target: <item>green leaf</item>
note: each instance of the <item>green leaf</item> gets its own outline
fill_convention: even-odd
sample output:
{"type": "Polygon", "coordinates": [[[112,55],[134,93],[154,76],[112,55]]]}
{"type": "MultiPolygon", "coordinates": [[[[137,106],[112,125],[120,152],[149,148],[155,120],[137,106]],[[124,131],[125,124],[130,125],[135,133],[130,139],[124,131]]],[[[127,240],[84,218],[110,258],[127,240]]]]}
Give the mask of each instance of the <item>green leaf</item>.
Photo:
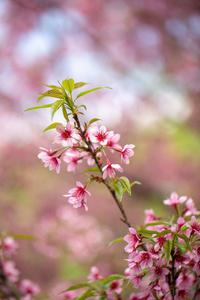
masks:
{"type": "Polygon", "coordinates": [[[124,238],[119,238],[117,239],[116,239],[110,242],[108,246],[109,247],[113,244],[119,242],[124,242],[124,238]]]}
{"type": "Polygon", "coordinates": [[[38,238],[31,235],[21,234],[16,234],[12,235],[14,237],[12,238],[19,239],[34,240],[38,240],[38,238]]]}
{"type": "Polygon", "coordinates": [[[141,182],[137,181],[135,181],[131,183],[130,186],[131,187],[136,184],[139,185],[141,185],[141,182]]]}
{"type": "Polygon", "coordinates": [[[55,129],[58,124],[63,125],[61,123],[57,122],[55,123],[53,123],[46,127],[43,131],[43,132],[53,129],[55,129]]]}
{"type": "Polygon", "coordinates": [[[42,85],[46,86],[52,89],[60,90],[62,89],[58,86],[52,85],[48,85],[41,82],[39,83],[44,84],[42,85]]]}
{"type": "Polygon", "coordinates": [[[88,83],[83,82],[79,82],[74,84],[74,89],[79,88],[87,84],[90,84],[88,83]]]}
{"type": "Polygon", "coordinates": [[[158,222],[154,222],[148,223],[147,222],[146,227],[150,226],[161,225],[168,225],[173,226],[173,223],[169,222],[165,222],[159,221],[158,222]]]}
{"type": "Polygon", "coordinates": [[[82,172],[82,173],[93,172],[99,172],[101,171],[97,168],[93,167],[94,168],[90,168],[82,172]]]}
{"type": "Polygon", "coordinates": [[[121,183],[122,183],[125,188],[127,191],[131,199],[131,191],[130,182],[128,178],[123,176],[124,177],[121,177],[119,178],[121,183]]]}
{"type": "Polygon", "coordinates": [[[90,284],[86,283],[82,283],[74,285],[63,291],[59,293],[59,294],[69,291],[75,290],[86,287],[90,287],[90,284]]]}
{"type": "Polygon", "coordinates": [[[160,237],[165,235],[171,233],[171,230],[164,230],[158,233],[157,231],[156,237],[160,237]]]}
{"type": "Polygon", "coordinates": [[[180,230],[182,232],[189,228],[185,223],[184,226],[183,224],[180,230]]]}
{"type": "Polygon", "coordinates": [[[187,245],[187,249],[189,249],[191,253],[193,253],[189,243],[189,238],[184,234],[177,234],[178,237],[185,241],[186,245],[187,245]]]}
{"type": "Polygon", "coordinates": [[[77,106],[76,109],[80,109],[78,108],[83,107],[86,111],[87,109],[88,108],[84,105],[79,105],[81,106],[77,106]]]}
{"type": "Polygon", "coordinates": [[[53,89],[49,90],[46,92],[42,94],[40,93],[41,95],[38,99],[39,102],[39,99],[41,96],[46,97],[60,98],[64,99],[64,95],[58,90],[53,89]]]}
{"type": "Polygon", "coordinates": [[[32,107],[27,109],[20,113],[21,114],[27,111],[38,109],[47,108],[52,106],[52,102],[51,104],[48,104],[40,106],[32,107]]]}
{"type": "Polygon", "coordinates": [[[74,80],[72,79],[67,79],[69,80],[65,79],[62,83],[63,87],[71,94],[74,89],[74,80]]]}
{"type": "Polygon", "coordinates": [[[144,229],[141,229],[137,231],[138,234],[147,235],[151,235],[159,233],[156,231],[144,229]]]}
{"type": "Polygon", "coordinates": [[[91,125],[91,124],[100,120],[102,119],[94,118],[90,120],[89,125],[91,125]]]}
{"type": "Polygon", "coordinates": [[[83,294],[77,297],[76,299],[79,300],[83,300],[88,298],[94,296],[94,292],[90,291],[92,290],[90,289],[88,290],[83,294]]]}
{"type": "Polygon", "coordinates": [[[170,259],[172,247],[172,240],[170,239],[164,242],[164,247],[166,255],[166,259],[167,265],[168,266],[170,259]]]}
{"type": "Polygon", "coordinates": [[[115,191],[118,197],[120,202],[122,201],[123,191],[124,190],[121,182],[119,181],[112,183],[111,185],[115,191]]]}
{"type": "Polygon", "coordinates": [[[65,107],[63,103],[62,108],[63,115],[67,122],[69,122],[69,119],[66,108],[65,107]]]}
{"type": "Polygon", "coordinates": [[[184,256],[185,254],[187,249],[187,245],[182,243],[176,243],[176,245],[181,251],[184,256]]]}
{"type": "Polygon", "coordinates": [[[57,110],[63,105],[64,101],[65,100],[58,100],[54,102],[51,107],[51,120],[53,120],[54,115],[57,110]]]}
{"type": "Polygon", "coordinates": [[[106,88],[113,89],[107,86],[103,86],[105,87],[99,87],[88,90],[85,91],[78,94],[76,98],[77,99],[82,96],[89,93],[103,88],[106,88]]]}
{"type": "Polygon", "coordinates": [[[104,285],[114,280],[125,279],[125,276],[117,274],[114,274],[108,277],[109,278],[104,279],[101,281],[104,285]]]}

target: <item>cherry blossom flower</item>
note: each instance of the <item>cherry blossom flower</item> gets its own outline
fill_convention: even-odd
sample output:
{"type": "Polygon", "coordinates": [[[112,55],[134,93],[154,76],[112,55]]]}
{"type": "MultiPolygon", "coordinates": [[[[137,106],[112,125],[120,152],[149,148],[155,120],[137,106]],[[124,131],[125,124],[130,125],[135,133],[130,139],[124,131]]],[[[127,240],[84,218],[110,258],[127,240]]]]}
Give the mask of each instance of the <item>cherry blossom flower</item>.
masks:
{"type": "Polygon", "coordinates": [[[5,238],[4,239],[2,243],[0,240],[0,247],[2,247],[2,249],[3,249],[6,256],[9,257],[13,254],[14,254],[17,248],[18,248],[18,244],[17,243],[14,239],[14,238],[9,236],[5,238]]]}
{"type": "Polygon", "coordinates": [[[54,143],[62,143],[63,145],[67,145],[72,146],[73,144],[73,135],[75,138],[76,130],[74,127],[74,125],[73,121],[69,121],[65,128],[62,124],[58,124],[56,127],[57,134],[56,134],[54,139],[54,143]]]}
{"type": "Polygon", "coordinates": [[[143,275],[135,275],[137,276],[132,276],[131,281],[136,289],[137,288],[140,286],[143,286],[143,282],[142,281],[143,275]]]}
{"type": "Polygon", "coordinates": [[[185,211],[184,209],[185,216],[187,216],[193,214],[197,214],[199,213],[196,208],[194,203],[193,199],[189,198],[186,203],[185,206],[185,211]]]}
{"type": "Polygon", "coordinates": [[[68,172],[75,171],[75,170],[77,166],[77,164],[82,162],[82,154],[75,148],[72,148],[68,149],[65,153],[64,158],[63,156],[63,161],[67,163],[68,164],[67,169],[68,172]]]}
{"type": "Polygon", "coordinates": [[[196,233],[200,235],[200,222],[197,222],[195,216],[193,216],[191,217],[190,228],[192,229],[192,233],[196,233]]]}
{"type": "Polygon", "coordinates": [[[44,163],[44,167],[49,167],[49,170],[51,170],[55,169],[58,174],[60,171],[60,167],[61,161],[59,157],[53,156],[54,154],[55,156],[55,151],[49,150],[42,147],[39,148],[42,150],[38,155],[38,158],[42,160],[44,163]]]}
{"type": "Polygon", "coordinates": [[[155,215],[153,209],[146,209],[144,212],[146,216],[145,220],[145,224],[150,223],[159,219],[160,218],[155,217],[155,215]]]}
{"type": "Polygon", "coordinates": [[[160,281],[165,281],[165,277],[169,272],[169,270],[167,268],[163,267],[164,263],[164,261],[162,260],[158,260],[155,265],[157,266],[153,266],[150,270],[150,271],[152,274],[150,277],[150,281],[156,281],[158,279],[162,280],[160,281]]]}
{"type": "Polygon", "coordinates": [[[76,183],[77,187],[78,188],[73,188],[68,191],[69,194],[65,195],[62,196],[66,197],[69,197],[68,202],[72,204],[74,208],[82,207],[87,211],[88,209],[86,204],[87,200],[87,195],[91,195],[85,188],[87,187],[81,183],[77,181],[76,183]]]}
{"type": "Polygon", "coordinates": [[[19,273],[20,272],[16,269],[15,264],[13,261],[6,261],[4,262],[3,263],[3,270],[5,275],[9,281],[14,283],[14,282],[18,281],[19,273]]]}
{"type": "Polygon", "coordinates": [[[153,261],[150,253],[145,251],[141,251],[134,259],[135,262],[139,262],[141,265],[141,269],[146,269],[144,268],[152,267],[153,263],[153,261]]]}
{"type": "Polygon", "coordinates": [[[115,149],[121,149],[120,145],[116,143],[118,142],[120,138],[120,134],[116,133],[118,134],[115,134],[108,139],[106,145],[104,146],[108,147],[115,148],[113,149],[110,149],[111,152],[114,153],[114,150],[115,149]]]}
{"type": "Polygon", "coordinates": [[[108,295],[112,294],[110,295],[114,294],[112,293],[121,294],[122,290],[123,279],[118,279],[120,280],[115,280],[110,282],[110,285],[108,290],[107,291],[107,295],[108,295]]]}
{"type": "Polygon", "coordinates": [[[195,279],[193,274],[191,273],[189,274],[187,269],[183,268],[182,271],[178,277],[176,281],[176,283],[177,287],[182,288],[186,287],[186,285],[188,289],[191,289],[195,279]]]}
{"type": "Polygon", "coordinates": [[[124,240],[129,244],[125,247],[125,251],[127,252],[131,252],[134,251],[137,247],[139,243],[140,239],[135,229],[131,227],[129,229],[130,234],[127,234],[124,238],[124,240]]]}
{"type": "Polygon", "coordinates": [[[119,164],[111,164],[109,160],[107,158],[107,165],[103,167],[102,172],[103,170],[103,178],[104,180],[107,176],[108,174],[110,178],[114,178],[115,176],[115,170],[119,172],[123,172],[123,170],[119,164]]]}
{"type": "Polygon", "coordinates": [[[174,300],[186,300],[188,298],[192,297],[192,293],[184,289],[178,289],[180,290],[176,291],[176,297],[175,295],[174,300]]]}
{"type": "Polygon", "coordinates": [[[104,278],[99,274],[99,271],[97,267],[96,266],[92,266],[94,267],[91,267],[89,277],[88,275],[89,282],[91,282],[98,279],[101,280],[104,278]]]}
{"type": "Polygon", "coordinates": [[[165,205],[169,205],[174,206],[175,210],[177,206],[177,205],[183,203],[185,200],[186,202],[187,197],[185,196],[179,197],[177,193],[176,192],[172,192],[170,198],[163,201],[163,202],[165,205]]]}
{"type": "Polygon", "coordinates": [[[134,155],[134,151],[132,149],[136,146],[132,144],[128,145],[126,145],[120,150],[121,156],[121,162],[122,160],[125,164],[129,164],[129,157],[133,156],[134,155]]]}
{"type": "Polygon", "coordinates": [[[88,130],[88,135],[92,143],[99,143],[104,146],[105,146],[110,139],[114,134],[114,132],[112,131],[107,131],[106,127],[104,126],[100,126],[102,127],[98,128],[97,124],[93,124],[93,126],[89,127],[88,130]]]}
{"type": "Polygon", "coordinates": [[[27,279],[22,280],[19,284],[19,290],[25,295],[37,295],[40,291],[40,289],[38,285],[27,279]]]}

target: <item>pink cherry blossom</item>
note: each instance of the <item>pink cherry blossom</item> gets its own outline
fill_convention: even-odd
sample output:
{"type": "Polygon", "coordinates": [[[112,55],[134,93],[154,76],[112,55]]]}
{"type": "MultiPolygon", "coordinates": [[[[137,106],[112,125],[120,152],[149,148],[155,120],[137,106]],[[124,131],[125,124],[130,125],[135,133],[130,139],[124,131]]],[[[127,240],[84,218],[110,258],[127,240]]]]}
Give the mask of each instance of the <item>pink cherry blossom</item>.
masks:
{"type": "Polygon", "coordinates": [[[129,229],[130,234],[127,234],[124,238],[124,240],[129,244],[125,247],[125,251],[130,253],[130,252],[134,251],[137,247],[139,243],[140,239],[135,229],[131,227],[129,229]]]}
{"type": "Polygon", "coordinates": [[[163,260],[159,260],[156,262],[156,266],[151,268],[150,271],[153,274],[150,277],[150,281],[154,281],[158,279],[162,280],[160,281],[165,281],[165,279],[166,275],[170,272],[169,271],[167,268],[163,267],[164,263],[164,261],[163,260]]]}
{"type": "Polygon", "coordinates": [[[14,239],[14,238],[9,236],[5,238],[4,239],[2,243],[0,240],[0,247],[2,247],[2,249],[3,249],[6,256],[9,257],[14,254],[17,248],[18,248],[18,244],[17,243],[14,239]]]}
{"type": "Polygon", "coordinates": [[[191,297],[192,297],[192,293],[187,290],[183,289],[178,289],[180,290],[176,291],[176,297],[175,295],[174,300],[185,300],[191,297]]]}
{"type": "Polygon", "coordinates": [[[65,153],[64,158],[63,156],[63,161],[67,163],[68,164],[67,169],[68,172],[75,171],[75,170],[77,166],[77,164],[82,162],[82,154],[75,148],[72,148],[68,149],[65,153]]]}
{"type": "Polygon", "coordinates": [[[89,195],[90,197],[91,193],[86,190],[86,186],[81,183],[77,181],[76,183],[77,187],[78,188],[73,188],[68,191],[69,194],[65,195],[62,196],[67,197],[69,197],[68,202],[72,204],[74,208],[82,207],[83,208],[87,211],[88,209],[86,203],[87,201],[87,197],[85,196],[89,195]]]}
{"type": "Polygon", "coordinates": [[[99,274],[99,270],[96,266],[92,266],[94,267],[91,267],[89,277],[88,275],[89,282],[91,282],[98,279],[101,280],[104,278],[99,274]]]}
{"type": "Polygon", "coordinates": [[[104,126],[100,126],[102,127],[98,128],[97,124],[93,124],[93,126],[89,127],[88,130],[88,135],[92,143],[99,143],[104,146],[105,146],[110,139],[114,134],[114,132],[112,131],[107,131],[106,127],[104,126]]]}
{"type": "Polygon", "coordinates": [[[183,268],[182,271],[176,281],[176,283],[177,287],[182,288],[186,287],[186,285],[188,289],[192,288],[192,286],[195,280],[194,275],[191,273],[189,274],[187,269],[183,268]]]}
{"type": "Polygon", "coordinates": [[[67,145],[72,146],[73,144],[73,136],[75,136],[76,132],[76,128],[75,130],[73,121],[69,121],[65,128],[62,124],[58,124],[56,127],[57,134],[56,135],[54,139],[54,143],[61,143],[65,142],[66,144],[67,145]]]}
{"type": "Polygon", "coordinates": [[[117,294],[121,294],[122,290],[122,287],[121,287],[123,283],[123,279],[118,279],[120,280],[115,280],[110,282],[110,284],[109,288],[107,292],[108,295],[115,293],[117,294]]]}
{"type": "Polygon", "coordinates": [[[103,170],[103,178],[104,180],[107,176],[108,174],[110,178],[114,178],[115,176],[115,170],[119,172],[123,172],[123,170],[120,165],[116,164],[111,164],[109,160],[107,158],[107,165],[103,167],[102,172],[103,170]]]}
{"type": "Polygon", "coordinates": [[[114,150],[115,149],[121,149],[120,145],[116,143],[118,142],[120,138],[120,134],[116,133],[118,134],[115,134],[108,139],[106,145],[104,146],[108,147],[115,148],[113,149],[110,149],[111,152],[114,153],[114,150]]]}
{"type": "Polygon", "coordinates": [[[187,197],[185,196],[179,197],[177,193],[176,192],[172,192],[169,199],[167,199],[163,201],[165,205],[170,205],[175,207],[176,208],[178,204],[180,204],[184,202],[185,200],[186,202],[187,197]]]}
{"type": "Polygon", "coordinates": [[[193,214],[197,214],[199,213],[196,208],[194,203],[193,199],[189,198],[186,203],[184,213],[185,213],[185,217],[186,216],[193,214]]]}
{"type": "Polygon", "coordinates": [[[135,275],[137,276],[132,276],[131,281],[136,289],[137,288],[140,286],[143,286],[143,282],[142,281],[143,275],[135,275]]]}
{"type": "Polygon", "coordinates": [[[14,282],[18,281],[19,275],[19,271],[16,269],[15,264],[13,261],[6,261],[4,262],[3,263],[3,271],[5,275],[9,281],[14,283],[14,282]]]}
{"type": "Polygon", "coordinates": [[[40,289],[38,285],[27,279],[22,280],[19,284],[19,290],[25,295],[37,295],[40,291],[40,289]]]}
{"type": "Polygon", "coordinates": [[[51,170],[55,169],[58,174],[60,171],[60,167],[61,161],[59,157],[53,156],[54,154],[55,156],[55,151],[49,150],[42,147],[39,148],[42,150],[38,155],[38,158],[42,160],[44,163],[44,167],[49,167],[49,170],[51,170]]]}
{"type": "Polygon", "coordinates": [[[126,145],[120,150],[121,154],[121,162],[122,160],[125,164],[129,164],[129,157],[133,156],[134,155],[134,151],[132,149],[136,146],[132,144],[128,145],[126,145]]]}
{"type": "Polygon", "coordinates": [[[141,269],[146,269],[144,268],[152,267],[153,263],[153,261],[150,253],[145,251],[141,251],[134,259],[135,262],[139,262],[141,265],[141,269]]]}
{"type": "Polygon", "coordinates": [[[190,228],[192,229],[192,233],[196,233],[200,235],[200,222],[197,222],[195,216],[192,216],[191,219],[191,223],[190,228]]]}

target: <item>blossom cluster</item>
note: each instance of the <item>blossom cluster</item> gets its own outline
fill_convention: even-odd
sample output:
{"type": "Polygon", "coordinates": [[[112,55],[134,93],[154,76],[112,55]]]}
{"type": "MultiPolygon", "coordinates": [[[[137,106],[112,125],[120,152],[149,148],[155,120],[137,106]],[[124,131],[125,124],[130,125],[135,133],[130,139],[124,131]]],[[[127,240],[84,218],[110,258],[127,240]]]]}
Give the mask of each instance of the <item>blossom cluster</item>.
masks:
{"type": "MultiPolygon", "coordinates": [[[[59,123],[56,127],[56,134],[53,143],[61,144],[61,148],[54,150],[50,150],[40,147],[41,151],[38,156],[44,163],[44,166],[49,168],[51,170],[55,169],[58,174],[60,172],[61,156],[63,160],[67,165],[67,171],[75,171],[77,165],[85,159],[90,167],[95,163],[98,165],[98,172],[102,172],[101,177],[96,177],[95,180],[104,181],[107,177],[111,178],[115,178],[116,174],[116,171],[123,172],[122,168],[119,164],[111,163],[106,152],[107,148],[113,154],[114,151],[119,152],[122,162],[129,165],[129,159],[134,153],[133,148],[136,147],[132,144],[123,147],[118,144],[120,138],[119,134],[112,131],[107,131],[105,126],[99,126],[95,123],[90,124],[87,128],[77,127],[76,122],[70,121],[64,126],[59,123]],[[105,158],[105,165],[103,165],[103,155],[105,158]]],[[[87,211],[88,209],[87,204],[87,196],[92,195],[86,189],[86,185],[83,184],[77,181],[77,188],[70,189],[67,195],[63,195],[68,198],[68,202],[73,205],[74,208],[83,208],[87,211]]],[[[87,185],[95,178],[93,177],[88,181],[87,185]]]]}
{"type": "Polygon", "coordinates": [[[37,295],[40,291],[39,286],[28,279],[20,279],[20,272],[17,268],[15,262],[11,260],[11,256],[14,255],[18,247],[18,244],[12,236],[0,237],[0,252],[1,256],[0,263],[0,285],[1,299],[6,300],[12,300],[16,299],[25,300],[33,300],[33,296],[37,295]]]}
{"type": "Polygon", "coordinates": [[[133,285],[137,292],[130,295],[130,300],[138,300],[145,299],[152,300],[154,299],[173,300],[199,299],[200,293],[199,282],[200,284],[200,221],[196,218],[200,213],[196,209],[192,198],[179,197],[177,193],[173,192],[169,199],[164,200],[164,204],[172,206],[177,213],[168,221],[155,216],[152,209],[145,211],[146,216],[144,228],[137,230],[131,227],[128,234],[123,239],[128,243],[124,249],[129,255],[127,260],[128,264],[126,271],[126,277],[133,285]],[[185,208],[181,207],[185,201],[185,208]]]}

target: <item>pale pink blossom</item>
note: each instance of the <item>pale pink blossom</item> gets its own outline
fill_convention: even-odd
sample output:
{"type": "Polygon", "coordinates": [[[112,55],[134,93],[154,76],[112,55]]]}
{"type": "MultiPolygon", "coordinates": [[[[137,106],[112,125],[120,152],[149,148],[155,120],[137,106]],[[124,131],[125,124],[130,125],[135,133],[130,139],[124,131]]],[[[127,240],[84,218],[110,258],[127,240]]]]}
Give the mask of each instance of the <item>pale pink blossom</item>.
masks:
{"type": "Polygon", "coordinates": [[[130,252],[134,251],[137,247],[139,243],[140,239],[135,229],[131,227],[129,229],[130,234],[127,234],[124,238],[124,240],[129,244],[125,247],[125,251],[130,253],[130,252]]]}
{"type": "Polygon", "coordinates": [[[108,174],[110,178],[114,178],[115,176],[115,171],[122,172],[123,172],[123,170],[119,164],[111,164],[109,160],[107,158],[107,165],[103,167],[102,172],[103,170],[103,178],[104,180],[107,176],[108,174]]]}
{"type": "Polygon", "coordinates": [[[3,262],[3,271],[5,275],[10,282],[14,282],[18,281],[19,275],[20,272],[16,269],[15,264],[13,261],[7,261],[3,262]]]}
{"type": "Polygon", "coordinates": [[[176,281],[177,288],[178,286],[180,289],[186,287],[186,285],[188,289],[191,289],[193,284],[195,280],[194,275],[191,273],[189,274],[187,269],[184,269],[183,267],[182,271],[178,277],[176,281]]]}
{"type": "Polygon", "coordinates": [[[155,217],[155,215],[153,209],[146,209],[144,212],[146,216],[145,220],[145,224],[154,222],[155,221],[159,220],[159,218],[155,217]]]}
{"type": "Polygon", "coordinates": [[[83,158],[81,153],[75,148],[72,148],[68,149],[65,153],[64,158],[63,156],[63,161],[67,163],[68,164],[67,169],[68,172],[75,171],[75,170],[77,166],[77,164],[82,162],[82,158],[83,158]]]}
{"type": "Polygon", "coordinates": [[[86,204],[87,200],[87,197],[85,196],[89,195],[90,197],[91,193],[86,190],[86,186],[81,183],[77,181],[76,183],[77,187],[78,188],[73,188],[68,191],[69,194],[65,195],[62,196],[67,197],[69,197],[68,202],[73,205],[74,208],[78,208],[81,207],[85,209],[87,211],[88,209],[86,204]]]}
{"type": "Polygon", "coordinates": [[[59,157],[53,156],[55,155],[55,151],[49,150],[42,147],[39,148],[42,150],[38,155],[38,158],[42,160],[44,163],[44,167],[49,167],[49,170],[51,170],[55,169],[58,174],[60,171],[60,167],[61,161],[59,157]]]}
{"type": "Polygon", "coordinates": [[[40,289],[38,285],[27,279],[22,280],[19,284],[19,290],[25,295],[37,295],[40,291],[40,289]]]}
{"type": "Polygon", "coordinates": [[[192,216],[191,218],[190,227],[192,231],[193,235],[194,234],[196,233],[200,235],[200,222],[197,222],[195,216],[192,216]]]}
{"type": "Polygon", "coordinates": [[[101,280],[104,278],[99,274],[99,270],[96,266],[92,266],[94,267],[91,267],[89,277],[88,275],[89,282],[91,282],[98,279],[101,280]]]}
{"type": "Polygon", "coordinates": [[[193,199],[189,198],[186,202],[185,207],[185,211],[184,209],[185,216],[187,216],[193,214],[197,214],[199,213],[196,208],[194,203],[193,199]]]}
{"type": "Polygon", "coordinates": [[[121,154],[121,162],[122,160],[125,164],[129,164],[129,157],[130,157],[134,155],[134,151],[132,149],[136,146],[132,144],[129,145],[125,145],[122,149],[119,150],[121,154]]]}
{"type": "Polygon", "coordinates": [[[132,276],[131,281],[136,289],[137,288],[140,286],[144,286],[143,285],[142,279],[144,275],[135,275],[137,276],[132,276]]]}
{"type": "Polygon", "coordinates": [[[73,136],[75,136],[76,132],[76,128],[75,130],[73,121],[69,121],[65,128],[62,124],[58,124],[56,127],[57,134],[56,134],[54,139],[54,143],[61,143],[65,142],[66,144],[67,145],[72,146],[73,144],[73,136]]]}
{"type": "Polygon", "coordinates": [[[160,279],[161,281],[165,281],[166,276],[169,272],[169,270],[168,269],[164,267],[164,262],[163,260],[159,260],[156,262],[156,266],[151,267],[150,272],[153,274],[150,277],[150,281],[157,281],[155,280],[160,279]]]}
{"type": "Polygon", "coordinates": [[[170,205],[175,207],[176,208],[178,204],[180,204],[184,202],[185,200],[186,202],[187,197],[185,196],[179,197],[177,193],[176,192],[172,192],[170,196],[171,197],[163,201],[165,205],[170,205]]]}
{"type": "Polygon", "coordinates": [[[15,253],[17,248],[18,248],[18,244],[17,243],[14,239],[14,238],[9,236],[3,239],[5,240],[1,241],[0,242],[0,247],[2,247],[2,249],[3,249],[6,256],[9,257],[15,253]]]}
{"type": "Polygon", "coordinates": [[[93,126],[89,127],[88,130],[88,135],[92,143],[99,143],[104,146],[106,145],[108,141],[114,134],[114,132],[112,131],[107,131],[106,127],[104,126],[100,126],[102,127],[98,128],[97,124],[93,124],[93,126]]]}
{"type": "Polygon", "coordinates": [[[112,293],[121,294],[122,290],[123,279],[118,279],[120,280],[115,280],[110,282],[109,289],[107,291],[107,295],[114,294],[112,293]]]}
{"type": "Polygon", "coordinates": [[[105,145],[106,147],[115,148],[110,150],[113,154],[114,150],[114,149],[116,150],[117,149],[121,149],[120,145],[116,143],[118,142],[120,138],[120,134],[116,133],[118,134],[115,134],[108,139],[106,145],[105,145]]]}

